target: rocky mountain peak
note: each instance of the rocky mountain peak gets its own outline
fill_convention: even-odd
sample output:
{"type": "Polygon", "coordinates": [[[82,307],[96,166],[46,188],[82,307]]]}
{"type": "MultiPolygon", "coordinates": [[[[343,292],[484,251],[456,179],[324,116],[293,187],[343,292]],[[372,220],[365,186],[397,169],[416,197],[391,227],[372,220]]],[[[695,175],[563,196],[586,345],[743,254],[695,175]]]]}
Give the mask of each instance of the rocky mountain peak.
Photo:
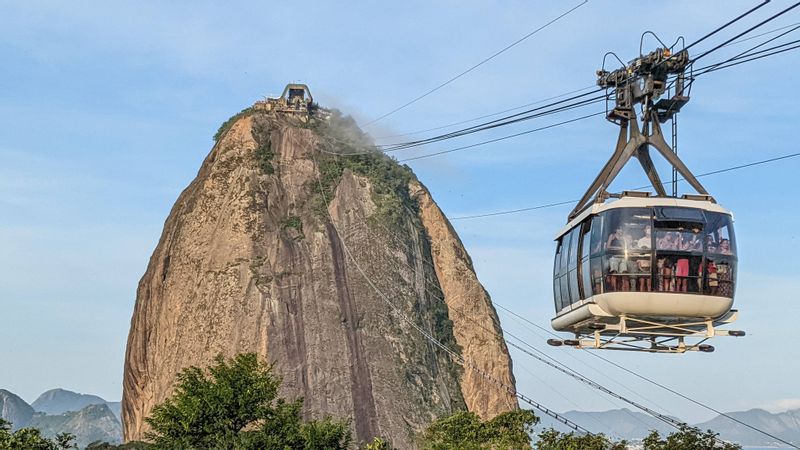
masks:
{"type": "Polygon", "coordinates": [[[297,117],[255,106],[235,116],[220,129],[217,140],[197,176],[176,201],[138,289],[126,354],[122,416],[126,439],[140,439],[146,430],[144,417],[171,393],[175,374],[189,365],[206,366],[214,356],[254,351],[274,363],[283,380],[283,396],[305,398],[304,413],[309,417],[333,416],[351,419],[358,441],[380,435],[391,438],[399,448],[413,448],[413,436],[435,418],[467,408],[487,418],[516,407],[510,360],[491,301],[475,275],[470,258],[449,222],[412,171],[374,149],[352,120],[334,112],[322,118],[297,117]],[[431,344],[415,327],[423,328],[471,363],[465,369],[443,351],[431,344]]]}
{"type": "Polygon", "coordinates": [[[26,427],[34,413],[34,409],[25,401],[15,394],[4,389],[0,389],[0,418],[10,422],[13,430],[26,427]]]}

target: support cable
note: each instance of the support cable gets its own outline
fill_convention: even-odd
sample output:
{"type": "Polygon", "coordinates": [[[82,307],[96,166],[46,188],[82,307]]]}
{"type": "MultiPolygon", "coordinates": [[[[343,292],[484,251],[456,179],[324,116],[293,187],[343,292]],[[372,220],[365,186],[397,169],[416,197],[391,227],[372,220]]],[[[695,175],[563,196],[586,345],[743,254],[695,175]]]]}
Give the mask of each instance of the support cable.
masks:
{"type": "MultiPolygon", "coordinates": [[[[390,308],[397,315],[415,329],[434,345],[446,353],[457,364],[475,371],[485,379],[497,385],[502,389],[545,414],[574,430],[591,435],[592,433],[558,413],[548,408],[529,397],[519,392],[513,387],[509,386],[487,373],[476,365],[442,343],[405,314],[375,285],[354,257],[340,233],[330,212],[326,210],[332,227],[341,242],[344,252],[370,287],[390,308]]],[[[327,204],[327,200],[319,172],[315,170],[319,187],[323,197],[323,201],[327,204]]],[[[319,166],[315,155],[312,151],[315,166],[319,166]]]]}
{"type": "MultiPolygon", "coordinates": [[[[536,101],[528,103],[512,108],[506,109],[492,113],[486,114],[476,117],[431,128],[416,130],[399,134],[375,137],[375,139],[385,139],[420,134],[447,128],[472,122],[486,118],[492,117],[509,112],[514,111],[569,95],[597,87],[593,84],[583,88],[574,90],[536,101]]],[[[752,36],[743,38],[726,44],[725,47],[756,39],[800,24],[800,22],[796,22],[788,25],[783,26],[752,36]]],[[[670,47],[674,47],[677,42],[670,47]]]]}
{"type": "MultiPolygon", "coordinates": [[[[756,29],[757,29],[797,7],[800,6],[800,1],[775,14],[753,26],[718,45],[702,53],[698,56],[692,59],[692,63],[702,58],[711,53],[712,53],[738,39],[756,29]]],[[[687,49],[692,46],[690,45],[687,49]]]]}
{"type": "MultiPolygon", "coordinates": [[[[459,308],[448,304],[448,310],[453,311],[468,321],[516,349],[537,360],[591,387],[626,403],[679,430],[686,426],[686,423],[663,414],[613,391],[608,388],[585,376],[561,362],[543,352],[521,338],[504,329],[498,323],[491,329],[459,308]],[[525,345],[540,355],[535,354],[515,343],[504,339],[504,333],[525,345]]],[[[384,230],[394,243],[404,247],[407,252],[411,252],[411,248],[397,238],[396,233],[383,226],[384,230]]],[[[423,291],[434,299],[446,304],[444,297],[428,289],[429,281],[423,280],[423,291]]],[[[399,270],[401,263],[412,271],[416,270],[408,263],[402,262],[394,267],[399,270]]],[[[430,339],[436,339],[430,333],[426,332],[430,339]]],[[[481,285],[476,279],[474,287],[481,285]]],[[[415,328],[422,330],[415,323],[415,328]]],[[[422,263],[430,263],[423,259],[422,263]]],[[[464,358],[456,354],[464,362],[464,358]]],[[[438,286],[430,285],[431,287],[438,288],[438,286]]],[[[342,246],[346,249],[344,241],[342,246]]]]}
{"type": "MultiPolygon", "coordinates": [[[[518,213],[548,208],[570,204],[573,204],[579,200],[570,200],[568,201],[558,202],[523,208],[479,214],[453,217],[448,220],[465,220],[491,217],[518,213]]],[[[800,152],[785,155],[726,168],[700,174],[695,176],[698,178],[742,169],[750,167],[787,159],[800,156],[800,152]]],[[[633,189],[635,190],[648,188],[653,186],[644,186],[633,189]]],[[[684,178],[679,178],[678,181],[684,181],[684,178]]]]}
{"type": "Polygon", "coordinates": [[[604,91],[601,87],[594,90],[535,108],[470,127],[431,137],[424,139],[399,143],[382,145],[378,146],[383,152],[388,152],[410,148],[454,138],[520,122],[580,107],[605,101],[607,97],[605,93],[581,100],[578,100],[593,94],[597,94],[604,91]]]}
{"type": "Polygon", "coordinates": [[[594,84],[588,86],[567,92],[528,103],[515,107],[506,109],[472,118],[431,128],[412,131],[399,134],[382,136],[377,137],[374,139],[386,139],[421,134],[428,132],[447,128],[472,122],[486,118],[492,117],[509,112],[525,108],[563,97],[581,92],[590,89],[596,89],[596,85],[594,84]]]}
{"type": "Polygon", "coordinates": [[[703,73],[712,71],[708,69],[713,69],[723,65],[726,63],[753,56],[760,54],[795,43],[800,41],[795,41],[783,44],[763,50],[759,52],[753,52],[757,49],[792,32],[796,31],[800,26],[799,24],[783,32],[748,49],[724,61],[708,66],[702,69],[707,69],[703,73]]]}
{"type": "Polygon", "coordinates": [[[765,0],[756,6],[726,23],[695,41],[686,47],[684,48],[687,50],[692,47],[702,42],[708,38],[721,31],[729,26],[754,12],[764,6],[770,2],[770,0],[765,0]]]}
{"type": "Polygon", "coordinates": [[[548,27],[571,13],[587,3],[590,0],[583,0],[582,2],[564,12],[560,15],[522,37],[474,65],[435,87],[400,106],[364,124],[365,127],[375,123],[413,104],[422,99],[446,86],[465,75],[469,73],[519,44],[548,27]]]}
{"type": "Polygon", "coordinates": [[[509,139],[552,128],[587,119],[601,115],[605,115],[605,111],[598,112],[586,115],[560,122],[512,134],[489,140],[483,141],[477,143],[445,150],[423,155],[408,158],[399,160],[399,162],[405,162],[433,157],[454,152],[477,147],[509,139]]]}
{"type": "MultiPolygon", "coordinates": [[[[596,353],[586,349],[581,349],[586,353],[632,375],[662,389],[686,400],[707,410],[729,419],[737,423],[761,434],[776,440],[793,448],[798,449],[797,445],[782,439],[768,432],[740,420],[732,416],[677,391],[654,380],[640,374],[596,353]]],[[[494,302],[494,304],[510,314],[525,322],[530,324],[550,335],[559,338],[557,334],[539,325],[501,305],[494,302]]]]}
{"type": "Polygon", "coordinates": [[[726,64],[713,67],[713,65],[702,68],[695,76],[695,77],[703,74],[720,70],[739,65],[745,63],[750,62],[771,56],[800,48],[800,45],[795,45],[788,47],[787,46],[793,44],[797,44],[800,40],[796,40],[788,43],[783,44],[740,57],[735,60],[730,60],[726,64]],[[775,50],[782,47],[786,47],[780,50],[775,50]]]}

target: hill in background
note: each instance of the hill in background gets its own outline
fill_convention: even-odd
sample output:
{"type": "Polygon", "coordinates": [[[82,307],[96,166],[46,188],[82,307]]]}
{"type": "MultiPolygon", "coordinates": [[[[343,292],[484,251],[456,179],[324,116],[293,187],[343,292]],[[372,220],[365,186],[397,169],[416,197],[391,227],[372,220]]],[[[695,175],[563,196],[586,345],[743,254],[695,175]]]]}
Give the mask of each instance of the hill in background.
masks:
{"type": "Polygon", "coordinates": [[[77,445],[82,448],[95,441],[103,441],[111,443],[120,443],[122,438],[122,429],[119,417],[119,402],[109,402],[98,396],[78,393],[62,389],[49,390],[42,394],[30,405],[18,396],[6,390],[0,389],[0,417],[12,423],[12,430],[27,427],[39,429],[45,437],[51,438],[65,432],[75,435],[77,445]]]}

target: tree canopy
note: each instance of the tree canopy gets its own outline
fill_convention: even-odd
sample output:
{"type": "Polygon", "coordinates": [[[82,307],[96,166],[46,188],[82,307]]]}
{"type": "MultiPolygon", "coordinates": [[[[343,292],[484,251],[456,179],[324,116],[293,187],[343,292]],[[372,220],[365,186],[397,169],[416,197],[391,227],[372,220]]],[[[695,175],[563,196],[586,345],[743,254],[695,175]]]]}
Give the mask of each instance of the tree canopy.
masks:
{"type": "Polygon", "coordinates": [[[532,411],[525,410],[518,410],[503,413],[488,421],[482,421],[474,412],[458,412],[450,416],[437,420],[426,429],[422,436],[422,447],[427,450],[511,450],[531,448],[531,438],[533,427],[539,420],[532,411]]]}
{"type": "MultiPolygon", "coordinates": [[[[301,415],[303,399],[289,401],[277,397],[281,379],[274,374],[271,366],[251,352],[226,359],[219,355],[208,369],[193,367],[185,368],[178,376],[174,394],[154,409],[147,421],[152,430],[147,436],[150,443],[134,442],[118,446],[100,442],[90,444],[87,450],[181,449],[282,450],[345,450],[353,447],[350,422],[330,418],[303,422],[301,415]]],[[[540,420],[531,410],[516,410],[503,413],[489,420],[483,420],[473,412],[461,411],[435,421],[419,435],[420,448],[427,450],[626,450],[626,441],[613,441],[602,434],[563,433],[549,428],[534,435],[534,427],[540,420]]],[[[643,442],[643,450],[740,450],[741,446],[721,441],[716,433],[687,427],[662,438],[655,430],[643,442]]],[[[53,440],[42,437],[37,429],[24,428],[12,433],[8,422],[0,419],[0,449],[63,450],[75,448],[71,434],[59,435],[53,440]]],[[[372,442],[363,444],[362,450],[395,450],[387,440],[377,436],[372,442]]]]}
{"type": "Polygon", "coordinates": [[[238,355],[228,360],[220,356],[205,370],[195,367],[186,368],[180,373],[174,394],[163,403],[155,407],[147,421],[151,428],[148,438],[156,449],[195,449],[280,450],[345,450],[351,442],[349,423],[328,418],[320,421],[303,422],[301,417],[302,399],[288,401],[277,397],[281,379],[273,374],[272,367],[252,353],[238,355]]]}
{"type": "Polygon", "coordinates": [[[16,450],[20,449],[33,450],[61,450],[76,449],[77,447],[74,443],[74,436],[67,433],[62,433],[58,435],[53,439],[49,439],[42,436],[39,430],[34,428],[22,428],[14,432],[11,431],[11,424],[0,417],[0,450],[16,450]]]}
{"type": "Polygon", "coordinates": [[[718,437],[719,435],[710,430],[703,432],[698,428],[686,426],[678,432],[673,433],[662,439],[658,432],[654,431],[644,440],[644,450],[741,450],[741,445],[721,441],[718,437]]]}

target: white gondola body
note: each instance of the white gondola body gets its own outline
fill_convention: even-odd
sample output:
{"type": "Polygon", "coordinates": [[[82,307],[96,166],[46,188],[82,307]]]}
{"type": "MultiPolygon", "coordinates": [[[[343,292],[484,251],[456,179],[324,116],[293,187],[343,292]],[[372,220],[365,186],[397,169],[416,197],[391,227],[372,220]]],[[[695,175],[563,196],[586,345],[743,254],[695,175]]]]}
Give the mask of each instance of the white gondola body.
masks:
{"type": "Polygon", "coordinates": [[[686,198],[651,197],[644,195],[625,195],[619,199],[605,203],[596,203],[569,222],[556,236],[557,248],[554,272],[554,291],[556,314],[551,323],[554,330],[582,335],[629,335],[633,336],[689,334],[713,325],[732,322],[736,317],[736,311],[732,310],[737,261],[732,217],[729,211],[711,201],[686,198]],[[636,327],[625,327],[631,321],[638,323],[636,327]]]}

